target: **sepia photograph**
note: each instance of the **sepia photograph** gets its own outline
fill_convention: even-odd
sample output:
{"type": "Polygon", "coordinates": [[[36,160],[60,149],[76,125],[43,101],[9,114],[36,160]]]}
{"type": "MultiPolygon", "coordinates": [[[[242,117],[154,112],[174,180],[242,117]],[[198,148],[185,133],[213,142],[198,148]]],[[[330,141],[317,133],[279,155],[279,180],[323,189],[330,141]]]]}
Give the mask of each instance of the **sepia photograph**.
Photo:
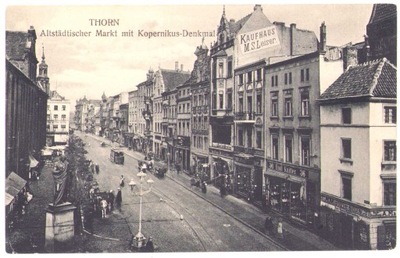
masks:
{"type": "Polygon", "coordinates": [[[174,3],[90,3],[86,1],[56,5],[50,2],[10,1],[4,7],[4,95],[2,136],[4,179],[3,254],[117,254],[144,253],[151,255],[253,255],[264,256],[283,255],[326,254],[320,251],[364,251],[358,253],[391,256],[396,253],[397,141],[397,6],[393,3],[357,3],[213,2],[178,4],[174,3]]]}

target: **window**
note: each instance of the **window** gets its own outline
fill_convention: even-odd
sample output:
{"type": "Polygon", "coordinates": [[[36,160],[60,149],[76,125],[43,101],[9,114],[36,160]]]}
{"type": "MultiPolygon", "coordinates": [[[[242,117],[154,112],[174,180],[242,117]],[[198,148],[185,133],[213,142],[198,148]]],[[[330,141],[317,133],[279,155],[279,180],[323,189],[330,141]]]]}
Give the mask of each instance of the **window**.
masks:
{"type": "Polygon", "coordinates": [[[54,110],[57,111],[58,109],[58,105],[54,105],[54,110]]]}
{"type": "Polygon", "coordinates": [[[50,120],[50,114],[47,114],[47,120],[50,120]]]}
{"type": "Polygon", "coordinates": [[[286,72],[284,75],[284,84],[287,85],[288,83],[288,75],[286,72]]]}
{"type": "Polygon", "coordinates": [[[351,124],[352,122],[352,115],[351,108],[342,108],[342,123],[345,124],[351,124]]]}
{"type": "Polygon", "coordinates": [[[352,199],[352,177],[344,174],[342,174],[342,198],[346,199],[351,201],[352,199]]]}
{"type": "Polygon", "coordinates": [[[56,121],[58,118],[58,114],[54,114],[54,116],[53,116],[56,121]]]}
{"type": "Polygon", "coordinates": [[[62,124],[64,125],[61,125],[61,129],[66,129],[66,125],[62,124]]]}
{"type": "Polygon", "coordinates": [[[232,66],[232,62],[230,59],[228,62],[228,72],[227,70],[228,74],[228,78],[232,77],[232,69],[233,71],[232,66]]]}
{"type": "Polygon", "coordinates": [[[197,106],[198,105],[197,96],[194,96],[193,101],[194,106],[197,106]]]}
{"type": "Polygon", "coordinates": [[[271,100],[271,116],[274,117],[278,117],[278,100],[279,99],[275,98],[271,100]]]}
{"type": "Polygon", "coordinates": [[[260,82],[262,79],[262,69],[260,68],[261,69],[257,69],[256,72],[256,78],[257,82],[260,82]]]}
{"type": "Polygon", "coordinates": [[[307,68],[306,71],[306,79],[305,77],[306,81],[308,81],[310,80],[309,68],[307,68]]]}
{"type": "Polygon", "coordinates": [[[66,119],[66,115],[64,114],[61,115],[62,120],[65,120],[66,119]]]}
{"type": "Polygon", "coordinates": [[[243,112],[243,96],[241,95],[239,95],[239,112],[243,112]]]}
{"type": "Polygon", "coordinates": [[[262,147],[262,133],[261,131],[257,131],[256,134],[256,148],[261,149],[262,147]]]}
{"type": "Polygon", "coordinates": [[[306,92],[301,93],[301,116],[308,116],[310,115],[310,111],[309,109],[310,105],[309,104],[310,102],[309,97],[309,93],[308,91],[306,92]]]}
{"type": "Polygon", "coordinates": [[[396,124],[396,107],[384,107],[384,115],[385,123],[394,124],[396,124]]]}
{"type": "Polygon", "coordinates": [[[50,110],[50,105],[47,105],[47,110],[50,110]]]}
{"type": "Polygon", "coordinates": [[[288,117],[292,116],[292,98],[290,97],[286,97],[285,100],[285,116],[290,116],[288,117]]]}
{"type": "Polygon", "coordinates": [[[292,84],[292,72],[289,72],[289,84],[292,84]]]}
{"type": "Polygon", "coordinates": [[[213,92],[212,108],[215,109],[216,109],[217,97],[217,96],[216,92],[213,92]]]}
{"type": "Polygon", "coordinates": [[[387,181],[388,182],[384,182],[384,205],[387,206],[395,206],[396,204],[396,183],[394,179],[393,182],[387,181]]]}
{"type": "Polygon", "coordinates": [[[349,159],[351,159],[352,155],[351,157],[351,139],[342,139],[342,158],[349,159]]]}
{"type": "Polygon", "coordinates": [[[58,125],[56,124],[54,125],[53,126],[54,131],[55,130],[58,129],[58,125]]]}
{"type": "Polygon", "coordinates": [[[223,109],[223,95],[221,92],[219,95],[219,109],[223,109]]]}
{"type": "Polygon", "coordinates": [[[305,81],[305,76],[304,69],[301,69],[300,74],[300,81],[303,82],[305,81]]]}
{"type": "Polygon", "coordinates": [[[253,106],[252,101],[252,96],[248,96],[247,99],[247,111],[249,112],[250,116],[253,111],[252,106],[253,106]]]}
{"type": "Polygon", "coordinates": [[[217,78],[223,78],[223,71],[224,67],[223,69],[223,64],[224,63],[220,62],[218,67],[219,67],[218,73],[219,77],[217,78]]]}
{"type": "Polygon", "coordinates": [[[243,85],[243,79],[244,75],[242,74],[240,74],[239,77],[239,85],[243,85]]]}
{"type": "Polygon", "coordinates": [[[292,163],[292,149],[293,143],[292,136],[290,135],[285,135],[285,161],[291,163],[292,163]]]}
{"type": "Polygon", "coordinates": [[[278,135],[271,135],[272,140],[271,141],[271,147],[272,159],[277,160],[278,160],[279,156],[278,154],[279,152],[279,140],[278,135]]]}
{"type": "Polygon", "coordinates": [[[247,147],[251,148],[252,146],[252,130],[250,127],[247,131],[247,147]]]}
{"type": "Polygon", "coordinates": [[[247,83],[251,83],[252,81],[252,72],[251,71],[247,73],[247,83]]]}
{"type": "Polygon", "coordinates": [[[289,73],[285,73],[284,76],[284,83],[285,85],[292,84],[292,74],[290,71],[289,73]]]}
{"type": "Polygon", "coordinates": [[[272,76],[271,77],[271,85],[272,87],[277,86],[278,86],[278,75],[274,75],[272,76]]]}
{"type": "Polygon", "coordinates": [[[384,161],[396,161],[396,141],[384,141],[384,161]]]}
{"type": "Polygon", "coordinates": [[[256,112],[259,114],[263,113],[262,112],[262,97],[261,92],[257,92],[256,101],[256,112]]]}
{"type": "Polygon", "coordinates": [[[243,142],[243,130],[239,129],[238,132],[238,144],[239,146],[243,146],[244,145],[243,142]]]}
{"type": "Polygon", "coordinates": [[[66,105],[62,105],[62,111],[66,111],[66,105]]]}
{"type": "Polygon", "coordinates": [[[230,92],[227,92],[227,108],[231,110],[232,108],[232,92],[228,91],[230,92]]]}
{"type": "Polygon", "coordinates": [[[310,136],[301,136],[300,142],[301,146],[301,159],[302,165],[309,166],[310,164],[310,136]]]}

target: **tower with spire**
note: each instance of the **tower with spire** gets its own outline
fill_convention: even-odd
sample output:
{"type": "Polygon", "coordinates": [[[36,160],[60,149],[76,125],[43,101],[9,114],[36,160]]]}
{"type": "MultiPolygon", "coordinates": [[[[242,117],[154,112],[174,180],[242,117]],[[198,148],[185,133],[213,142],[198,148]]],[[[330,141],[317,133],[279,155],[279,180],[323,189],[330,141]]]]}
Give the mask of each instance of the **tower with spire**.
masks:
{"type": "Polygon", "coordinates": [[[48,74],[48,66],[45,61],[45,58],[44,47],[42,44],[42,59],[40,64],[39,65],[39,73],[37,77],[37,82],[40,87],[49,95],[50,93],[50,84],[48,74]]]}

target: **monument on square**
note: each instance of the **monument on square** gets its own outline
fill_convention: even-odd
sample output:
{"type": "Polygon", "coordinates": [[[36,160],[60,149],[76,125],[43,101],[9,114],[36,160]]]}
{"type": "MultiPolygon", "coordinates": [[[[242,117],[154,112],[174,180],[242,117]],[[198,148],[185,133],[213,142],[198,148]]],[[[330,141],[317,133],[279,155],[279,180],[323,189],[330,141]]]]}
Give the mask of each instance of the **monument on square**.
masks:
{"type": "Polygon", "coordinates": [[[53,176],[55,184],[54,189],[54,196],[53,203],[49,204],[46,210],[45,246],[45,251],[51,253],[66,250],[72,245],[74,234],[74,214],[76,207],[69,202],[66,201],[66,193],[68,174],[68,163],[63,155],[57,159],[58,160],[54,163],[53,176]]]}

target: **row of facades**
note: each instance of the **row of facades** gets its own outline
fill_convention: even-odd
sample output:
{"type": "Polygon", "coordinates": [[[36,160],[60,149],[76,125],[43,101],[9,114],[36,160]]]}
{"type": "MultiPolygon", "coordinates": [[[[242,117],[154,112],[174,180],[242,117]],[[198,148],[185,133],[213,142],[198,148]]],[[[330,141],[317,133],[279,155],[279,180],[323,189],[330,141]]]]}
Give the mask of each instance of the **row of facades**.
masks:
{"type": "Polygon", "coordinates": [[[327,45],[327,27],[321,23],[319,39],[310,31],[299,29],[293,23],[288,27],[282,22],[270,22],[259,5],[255,6],[253,12],[238,21],[228,20],[224,10],[218,28],[216,41],[208,48],[203,42],[194,52],[197,58],[191,73],[185,72],[176,62],[174,70],[161,69],[148,71],[147,80],[137,85],[135,90],[107,98],[104,93],[101,100],[80,99],[76,105],[75,122],[77,129],[101,135],[130,148],[168,162],[191,174],[195,174],[233,195],[248,199],[258,206],[276,211],[289,218],[309,226],[344,248],[357,249],[386,249],[395,243],[396,233],[396,71],[396,30],[397,14],[395,5],[380,4],[374,5],[364,42],[336,47],[327,45]]]}

